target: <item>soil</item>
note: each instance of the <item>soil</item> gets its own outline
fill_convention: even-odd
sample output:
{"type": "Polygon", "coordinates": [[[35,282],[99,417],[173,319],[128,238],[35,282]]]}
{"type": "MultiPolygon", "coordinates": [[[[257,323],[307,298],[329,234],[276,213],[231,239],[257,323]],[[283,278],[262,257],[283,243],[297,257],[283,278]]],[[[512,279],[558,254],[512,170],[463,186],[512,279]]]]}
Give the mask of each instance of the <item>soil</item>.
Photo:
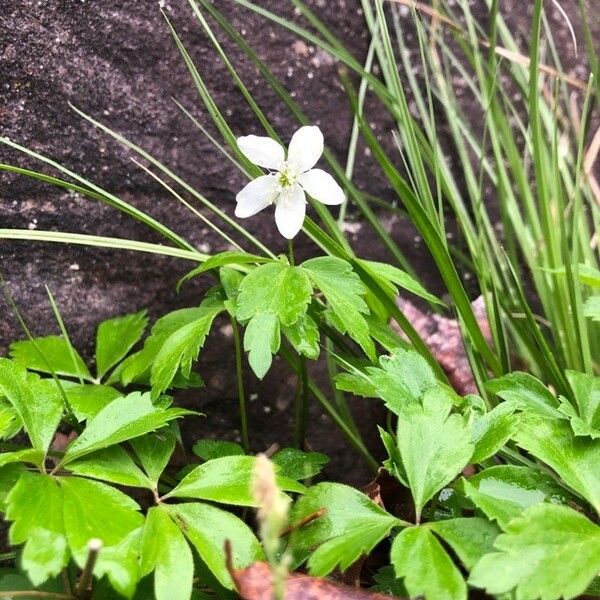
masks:
{"type": "MultiPolygon", "coordinates": [[[[179,32],[235,134],[259,133],[259,125],[196,22],[186,0],[104,0],[95,3],[82,0],[0,0],[0,124],[3,135],[48,155],[166,223],[207,253],[225,249],[220,239],[177,204],[131,160],[131,154],[77,116],[68,106],[72,103],[153,153],[230,215],[243,180],[171,100],[175,98],[210,129],[210,118],[202,106],[161,14],[161,7],[179,32]]],[[[106,318],[147,307],[152,318],[175,308],[197,304],[210,281],[197,279],[176,295],[175,282],[194,265],[148,255],[57,245],[0,241],[1,272],[32,331],[40,335],[58,332],[44,287],[52,289],[75,345],[92,355],[96,323],[106,318]]],[[[326,54],[228,0],[215,1],[283,82],[314,123],[320,126],[331,149],[343,161],[350,133],[351,114],[337,75],[339,65],[326,54]]],[[[0,178],[0,227],[67,231],[159,242],[157,234],[112,209],[18,176],[2,174],[0,178]]],[[[183,426],[187,441],[206,436],[236,438],[237,416],[231,337],[225,323],[219,322],[200,359],[200,370],[208,385],[204,390],[184,393],[180,400],[208,415],[183,426]]],[[[266,450],[274,441],[284,445],[291,440],[290,406],[294,393],[295,377],[277,363],[261,383],[247,373],[253,451],[266,450]]],[[[328,418],[313,405],[309,439],[311,446],[333,457],[328,476],[358,485],[370,478],[328,418]]],[[[366,54],[367,35],[359,0],[312,0],[307,3],[359,58],[366,54]]],[[[296,123],[240,52],[222,40],[241,76],[275,127],[288,139],[296,123]]],[[[434,294],[443,292],[431,261],[409,222],[383,215],[385,225],[434,294]]],[[[356,182],[371,193],[391,202],[395,198],[368,154],[361,147],[356,167],[356,182]]],[[[548,3],[552,26],[559,30],[559,51],[567,69],[583,79],[587,69],[581,57],[575,59],[567,29],[556,10],[548,3]]],[[[388,257],[367,226],[359,221],[349,224],[352,243],[361,256],[382,260],[388,257]]],[[[528,3],[506,0],[501,4],[520,40],[528,41],[530,17],[528,3]]],[[[271,218],[258,217],[243,223],[276,252],[286,250],[271,218]]],[[[365,432],[376,433],[375,425],[381,418],[380,408],[372,402],[356,400],[352,406],[365,432]]],[[[7,307],[1,305],[0,354],[22,333],[7,307]]],[[[373,124],[382,141],[391,148],[390,122],[373,110],[373,124]]],[[[300,20],[289,2],[269,0],[259,4],[292,19],[300,20]]],[[[0,147],[0,162],[37,166],[33,161],[0,147]]],[[[314,248],[300,237],[295,251],[300,258],[309,256],[314,248]]],[[[576,23],[576,0],[561,2],[576,23]]],[[[380,454],[377,438],[372,436],[368,443],[380,454]]],[[[472,7],[483,14],[483,0],[472,7]]],[[[322,365],[316,365],[314,375],[322,375],[322,365]]]]}

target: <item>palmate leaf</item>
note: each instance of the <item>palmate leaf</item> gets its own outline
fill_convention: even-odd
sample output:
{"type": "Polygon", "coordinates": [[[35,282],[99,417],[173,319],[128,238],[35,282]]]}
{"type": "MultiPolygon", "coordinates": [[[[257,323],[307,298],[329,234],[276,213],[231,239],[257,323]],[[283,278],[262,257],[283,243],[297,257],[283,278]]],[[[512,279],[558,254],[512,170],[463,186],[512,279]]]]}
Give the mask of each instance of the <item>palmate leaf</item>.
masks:
{"type": "Polygon", "coordinates": [[[390,264],[381,262],[361,260],[360,262],[366,265],[375,273],[381,284],[391,289],[394,296],[397,295],[398,287],[414,294],[419,297],[424,299],[433,304],[437,304],[443,306],[443,302],[439,298],[428,292],[419,282],[406,272],[390,264]]]}
{"type": "Polygon", "coordinates": [[[192,449],[195,455],[205,461],[228,456],[244,455],[245,453],[243,448],[238,444],[234,442],[219,440],[203,439],[196,442],[192,449]]]}
{"type": "Polygon", "coordinates": [[[391,551],[391,560],[397,576],[404,578],[404,584],[411,597],[422,596],[427,600],[467,600],[467,588],[464,580],[460,572],[440,543],[426,526],[405,528],[394,540],[391,551]]]}
{"type": "Polygon", "coordinates": [[[313,477],[318,474],[329,461],[329,458],[324,454],[316,452],[305,452],[295,448],[283,448],[274,454],[271,458],[272,462],[279,468],[279,473],[294,480],[301,480],[313,477]]]}
{"type": "Polygon", "coordinates": [[[548,418],[543,418],[535,412],[524,412],[519,420],[519,429],[515,435],[515,439],[519,445],[551,467],[561,478],[564,482],[581,495],[600,513],[600,471],[597,466],[600,462],[600,439],[593,440],[589,438],[575,436],[568,421],[548,418]]]}
{"type": "Polygon", "coordinates": [[[45,373],[53,373],[57,375],[92,381],[92,377],[82,358],[66,339],[60,336],[47,336],[24,341],[14,342],[10,347],[10,355],[14,361],[28,369],[45,373]]]}
{"type": "Polygon", "coordinates": [[[68,561],[67,543],[64,532],[62,491],[57,481],[50,477],[24,472],[6,498],[6,519],[12,522],[9,534],[10,545],[26,544],[23,551],[22,565],[32,583],[37,586],[53,576],[58,574],[68,561]]]}
{"type": "Polygon", "coordinates": [[[234,585],[226,565],[225,543],[228,539],[231,543],[233,564],[235,568],[244,568],[257,561],[264,559],[262,547],[250,528],[242,520],[231,513],[210,505],[202,503],[186,503],[173,505],[165,505],[169,513],[198,552],[201,558],[222,586],[233,590],[234,585]]]}
{"type": "Polygon", "coordinates": [[[301,267],[293,267],[283,262],[270,262],[255,269],[245,277],[240,286],[238,298],[236,315],[239,320],[244,321],[262,313],[272,313],[276,315],[282,325],[292,325],[305,313],[312,294],[312,286],[306,272],[301,267]]]}
{"type": "Polygon", "coordinates": [[[16,545],[25,544],[23,565],[32,581],[38,584],[59,573],[71,555],[82,568],[88,556],[87,546],[90,539],[95,538],[102,540],[103,548],[95,567],[95,575],[99,577],[106,574],[117,591],[126,596],[132,596],[138,578],[137,553],[135,533],[143,521],[143,516],[139,513],[137,504],[123,493],[104,484],[76,477],[58,477],[24,472],[7,497],[7,519],[13,521],[9,532],[10,543],[16,545]]]}
{"type": "MultiPolygon", "coordinates": [[[[256,506],[256,501],[251,490],[251,484],[256,460],[255,456],[227,456],[208,461],[194,469],[170,492],[164,497],[193,498],[207,500],[242,506],[256,506]]],[[[301,484],[284,476],[277,476],[277,483],[281,490],[302,493],[307,489],[301,484]]]]}
{"type": "Polygon", "coordinates": [[[63,410],[63,402],[57,387],[52,380],[43,380],[37,375],[28,373],[25,368],[7,359],[0,358],[0,394],[6,397],[17,413],[30,439],[32,446],[45,456],[61,418],[63,410]]]}
{"type": "Polygon", "coordinates": [[[574,403],[570,403],[566,398],[561,398],[562,401],[560,410],[570,418],[572,427],[576,436],[589,436],[593,438],[600,438],[600,377],[573,371],[566,371],[566,376],[573,392],[574,403]]]}
{"type": "Polygon", "coordinates": [[[497,538],[495,544],[496,552],[485,555],[473,569],[469,581],[473,586],[483,588],[490,594],[498,595],[516,591],[516,597],[522,600],[573,598],[581,595],[600,570],[600,528],[585,517],[569,507],[542,503],[531,507],[507,525],[506,532],[497,538]]]}
{"type": "Polygon", "coordinates": [[[117,398],[122,396],[122,393],[112,387],[105,385],[87,384],[65,385],[63,382],[63,387],[73,413],[79,422],[93,417],[108,404],[117,398]]]}
{"type": "Polygon", "coordinates": [[[491,520],[495,520],[504,529],[513,518],[521,515],[525,509],[541,502],[566,502],[570,499],[565,492],[552,477],[538,470],[529,467],[512,465],[494,465],[467,479],[462,480],[463,489],[468,498],[491,520]]]}
{"type": "Polygon", "coordinates": [[[280,322],[276,314],[271,312],[262,312],[252,317],[248,323],[245,330],[243,344],[244,350],[248,352],[248,361],[253,371],[258,378],[262,379],[271,367],[273,356],[279,349],[281,341],[280,330],[280,322]]]}
{"type": "Polygon", "coordinates": [[[61,462],[63,466],[83,456],[104,448],[138,437],[161,428],[174,419],[194,413],[185,409],[160,407],[152,403],[149,393],[135,392],[124,397],[119,398],[110,403],[93,418],[89,422],[82,434],[69,446],[61,462]]]}
{"type": "Polygon", "coordinates": [[[60,477],[59,481],[63,494],[63,509],[65,533],[74,559],[80,567],[84,566],[87,559],[88,551],[87,546],[90,539],[96,538],[102,540],[103,548],[98,557],[94,571],[97,578],[106,574],[114,588],[124,596],[132,596],[136,583],[139,578],[139,568],[137,562],[140,528],[144,520],[143,516],[138,512],[139,507],[131,498],[116,489],[101,483],[77,477],[60,477]]]}
{"type": "Polygon", "coordinates": [[[435,493],[455,478],[468,463],[474,451],[470,430],[460,415],[451,413],[452,401],[446,394],[436,389],[431,389],[424,397],[421,405],[415,405],[411,413],[400,417],[398,423],[398,446],[404,469],[414,501],[418,520],[425,503],[431,499],[435,493]]]}
{"type": "Polygon", "coordinates": [[[136,464],[128,453],[121,446],[115,445],[87,455],[69,463],[68,470],[75,474],[116,484],[130,487],[151,488],[152,483],[136,464]]]}
{"type": "Polygon", "coordinates": [[[379,357],[380,367],[367,367],[366,371],[368,380],[374,388],[378,397],[382,398],[389,409],[397,415],[401,415],[408,411],[418,404],[428,390],[441,387],[427,361],[413,350],[405,350],[398,348],[389,356],[379,357]]]}
{"type": "Polygon", "coordinates": [[[514,372],[492,380],[486,383],[486,389],[490,392],[496,394],[504,400],[514,402],[520,408],[534,410],[543,415],[556,418],[561,418],[561,414],[558,409],[559,407],[559,402],[552,393],[543,383],[533,376],[527,373],[519,372],[514,372]]]}
{"type": "Polygon", "coordinates": [[[369,333],[369,327],[363,315],[368,314],[368,307],[363,298],[366,292],[366,288],[348,262],[336,257],[320,257],[303,262],[303,266],[315,286],[322,292],[338,320],[351,337],[359,344],[370,359],[375,360],[375,349],[369,333]]]}
{"type": "Polygon", "coordinates": [[[154,589],[156,600],[189,600],[192,589],[194,568],[192,552],[184,536],[169,514],[167,507],[163,505],[150,508],[148,512],[144,528],[141,552],[141,569],[142,575],[146,575],[154,571],[154,589]]]}
{"type": "Polygon", "coordinates": [[[450,546],[462,563],[468,569],[472,569],[481,557],[491,551],[495,540],[501,531],[498,526],[484,518],[472,517],[443,520],[429,523],[426,525],[450,546]]]}
{"type": "Polygon", "coordinates": [[[178,291],[183,283],[195,277],[214,269],[216,270],[222,267],[230,265],[242,265],[255,263],[260,264],[271,260],[269,258],[238,251],[225,251],[212,256],[181,278],[177,285],[178,291]]]}
{"type": "Polygon", "coordinates": [[[293,563],[296,567],[309,557],[308,564],[309,572],[313,575],[326,575],[338,566],[343,571],[356,561],[361,555],[369,553],[376,544],[389,534],[392,528],[406,524],[388,513],[365,495],[349,486],[331,483],[321,483],[309,488],[306,493],[295,503],[290,516],[290,522],[295,523],[324,509],[324,514],[307,525],[294,530],[290,536],[289,547],[293,557],[293,563]]]}
{"type": "Polygon", "coordinates": [[[226,308],[221,300],[209,297],[201,305],[193,321],[179,328],[163,339],[154,359],[151,370],[151,381],[153,394],[155,398],[170,386],[179,370],[186,380],[190,375],[192,364],[196,359],[216,316],[226,308]]]}
{"type": "Polygon", "coordinates": [[[305,356],[310,359],[315,360],[319,357],[320,351],[319,341],[320,337],[320,333],[316,324],[312,318],[305,314],[293,325],[282,327],[282,331],[297,353],[305,356]]]}
{"type": "Polygon", "coordinates": [[[176,436],[172,430],[167,427],[157,432],[138,437],[130,441],[133,448],[141,463],[144,470],[156,488],[159,479],[168,463],[175,448],[176,442],[176,436]]]}
{"type": "Polygon", "coordinates": [[[148,321],[145,310],[137,313],[114,318],[103,322],[98,327],[96,339],[96,358],[97,378],[100,379],[113,367],[124,358],[127,354],[140,339],[147,326],[148,321]]]}
{"type": "MultiPolygon", "coordinates": [[[[106,383],[110,384],[120,381],[124,386],[133,383],[141,383],[150,385],[151,370],[158,354],[163,348],[165,341],[179,330],[207,316],[207,303],[215,299],[209,296],[201,306],[176,310],[165,315],[156,321],[151,330],[151,334],[145,341],[143,349],[126,358],[111,374],[106,383]]],[[[171,385],[176,384],[172,381],[171,385]]]]}
{"type": "Polygon", "coordinates": [[[512,436],[518,428],[518,420],[514,417],[514,413],[517,408],[515,404],[508,402],[503,402],[490,411],[481,416],[476,416],[472,426],[472,431],[473,441],[475,448],[471,461],[474,463],[479,463],[493,456],[512,436]]]}

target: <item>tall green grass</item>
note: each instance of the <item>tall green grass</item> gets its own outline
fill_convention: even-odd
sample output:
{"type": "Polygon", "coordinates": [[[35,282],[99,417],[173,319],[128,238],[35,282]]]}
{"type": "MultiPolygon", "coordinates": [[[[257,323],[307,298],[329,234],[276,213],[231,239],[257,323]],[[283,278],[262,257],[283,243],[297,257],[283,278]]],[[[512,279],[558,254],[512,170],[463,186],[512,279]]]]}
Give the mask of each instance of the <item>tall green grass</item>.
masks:
{"type": "MultiPolygon", "coordinates": [[[[324,252],[353,261],[365,283],[416,347],[444,377],[424,342],[365,267],[355,261],[355,251],[341,227],[348,209],[358,212],[388,252],[391,263],[414,273],[401,247],[381,224],[380,212],[397,210],[362,190],[353,181],[356,150],[360,141],[368,145],[405,213],[419,231],[451,299],[449,310],[459,321],[473,372],[483,395],[486,378],[526,367],[560,390],[568,388],[563,372],[570,368],[590,373],[600,371],[599,322],[585,315],[584,306],[597,295],[600,282],[597,232],[600,221],[600,201],[589,173],[592,113],[597,110],[600,88],[598,55],[584,0],[580,0],[581,31],[588,64],[595,76],[581,83],[563,73],[558,51],[553,26],[547,21],[542,0],[535,0],[530,48],[520,48],[497,0],[488,0],[487,28],[475,18],[467,0],[451,3],[441,0],[428,7],[401,1],[360,0],[370,41],[366,58],[353,55],[344,42],[300,0],[290,0],[305,22],[302,26],[249,0],[230,0],[230,10],[252,12],[331,54],[341,65],[340,75],[355,115],[344,162],[327,149],[323,157],[347,193],[348,203],[337,218],[324,205],[314,203],[315,219],[306,219],[304,231],[324,252]],[[390,155],[372,132],[365,99],[369,97],[394,120],[396,152],[390,155]],[[471,271],[485,303],[492,340],[488,340],[476,317],[460,274],[471,271]],[[455,222],[461,235],[452,245],[447,236],[448,218],[455,222]],[[417,52],[408,52],[407,32],[416,34],[417,52]],[[450,131],[451,144],[441,143],[441,127],[450,131]],[[458,96],[455,81],[461,81],[463,96],[458,96]]],[[[207,258],[168,226],[52,160],[5,138],[0,141],[57,172],[61,177],[10,165],[0,165],[2,169],[75,191],[120,210],[161,234],[169,246],[65,233],[0,230],[0,238],[69,242],[166,254],[200,262],[207,258]]],[[[227,47],[236,46],[253,64],[299,125],[311,120],[257,52],[210,0],[189,0],[189,9],[266,133],[277,140],[289,133],[276,131],[229,56],[227,47]]],[[[159,182],[174,201],[183,204],[195,218],[205,218],[197,206],[212,212],[209,223],[226,244],[273,258],[272,250],[165,164],[117,132],[75,109],[80,115],[127,147],[138,157],[140,167],[159,182]]],[[[225,160],[250,178],[260,174],[236,148],[236,135],[181,37],[165,15],[166,23],[200,98],[222,139],[209,138],[225,160]]],[[[344,410],[331,404],[331,411],[349,432],[356,430],[344,410]]],[[[208,132],[181,104],[182,114],[204,135],[208,132]]]]}

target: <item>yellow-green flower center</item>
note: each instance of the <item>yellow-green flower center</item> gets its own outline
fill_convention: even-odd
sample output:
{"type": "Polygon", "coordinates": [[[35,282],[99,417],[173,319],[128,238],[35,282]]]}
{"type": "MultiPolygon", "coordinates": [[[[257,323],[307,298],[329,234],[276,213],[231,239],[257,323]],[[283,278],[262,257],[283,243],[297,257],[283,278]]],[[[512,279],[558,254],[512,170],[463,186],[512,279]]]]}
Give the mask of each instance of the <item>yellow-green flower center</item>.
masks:
{"type": "Polygon", "coordinates": [[[289,165],[285,164],[277,174],[277,179],[278,183],[282,189],[290,188],[296,183],[297,177],[297,173],[289,165]]]}

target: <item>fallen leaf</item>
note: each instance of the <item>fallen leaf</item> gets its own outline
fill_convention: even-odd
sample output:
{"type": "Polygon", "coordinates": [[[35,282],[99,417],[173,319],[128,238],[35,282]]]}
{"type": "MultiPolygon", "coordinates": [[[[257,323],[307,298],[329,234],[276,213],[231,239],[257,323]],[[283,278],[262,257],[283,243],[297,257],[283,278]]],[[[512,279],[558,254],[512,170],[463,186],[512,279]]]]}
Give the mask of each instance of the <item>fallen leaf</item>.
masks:
{"type": "MultiPolygon", "coordinates": [[[[351,587],[322,578],[317,578],[297,573],[290,573],[286,579],[285,600],[392,600],[397,597],[370,592],[363,589],[351,587]]],[[[270,566],[264,562],[257,562],[247,568],[243,569],[233,569],[231,574],[242,600],[273,600],[274,594],[270,566]]]]}

